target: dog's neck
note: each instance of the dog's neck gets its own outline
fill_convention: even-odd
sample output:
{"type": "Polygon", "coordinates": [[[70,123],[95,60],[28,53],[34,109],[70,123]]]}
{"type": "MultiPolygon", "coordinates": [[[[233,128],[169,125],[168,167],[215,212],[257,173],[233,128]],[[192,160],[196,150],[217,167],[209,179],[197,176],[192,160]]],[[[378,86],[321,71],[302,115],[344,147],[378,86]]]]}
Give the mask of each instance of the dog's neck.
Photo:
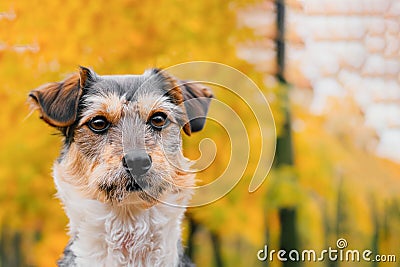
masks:
{"type": "Polygon", "coordinates": [[[177,266],[182,252],[180,248],[181,224],[184,212],[184,208],[177,208],[162,204],[157,204],[147,209],[135,208],[135,206],[120,206],[84,198],[70,184],[63,182],[55,167],[54,175],[59,197],[62,201],[70,221],[70,228],[71,242],[68,248],[76,266],[134,266],[155,266],[177,266]]]}

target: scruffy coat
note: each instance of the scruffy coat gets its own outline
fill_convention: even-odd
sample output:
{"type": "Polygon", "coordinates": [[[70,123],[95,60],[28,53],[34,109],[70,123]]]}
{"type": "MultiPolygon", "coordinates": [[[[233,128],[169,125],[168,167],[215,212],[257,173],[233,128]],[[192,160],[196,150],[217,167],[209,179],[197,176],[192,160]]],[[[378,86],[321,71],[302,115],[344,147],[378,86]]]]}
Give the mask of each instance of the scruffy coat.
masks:
{"type": "Polygon", "coordinates": [[[181,81],[163,71],[156,69],[150,70],[141,75],[111,75],[101,76],[89,69],[81,67],[79,72],[60,82],[47,84],[30,92],[30,98],[34,108],[38,109],[43,120],[60,131],[63,136],[64,144],[60,155],[53,167],[53,175],[59,197],[63,204],[69,220],[69,234],[71,238],[58,265],[65,266],[188,266],[192,264],[184,257],[181,243],[181,223],[192,192],[190,187],[194,186],[194,174],[188,173],[189,163],[181,153],[181,128],[188,135],[203,128],[208,107],[212,94],[208,88],[200,84],[181,81]],[[126,152],[136,148],[145,149],[151,160],[151,168],[143,175],[133,175],[122,162],[126,152]],[[151,121],[155,114],[161,114],[165,124],[161,128],[154,127],[151,121]],[[90,125],[96,117],[100,122],[95,129],[90,125]]]}

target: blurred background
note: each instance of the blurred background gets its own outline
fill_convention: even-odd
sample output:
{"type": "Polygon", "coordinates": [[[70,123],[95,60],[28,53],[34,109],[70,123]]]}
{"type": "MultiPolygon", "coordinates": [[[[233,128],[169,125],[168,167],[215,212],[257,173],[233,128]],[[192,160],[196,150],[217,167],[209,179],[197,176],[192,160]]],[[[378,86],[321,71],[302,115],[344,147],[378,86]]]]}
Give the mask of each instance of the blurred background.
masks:
{"type": "MultiPolygon", "coordinates": [[[[28,91],[46,82],[61,80],[80,65],[92,67],[100,74],[137,73],[154,66],[166,67],[186,61],[203,60],[223,63],[242,71],[258,85],[269,101],[276,123],[278,139],[274,165],[264,184],[252,195],[247,192],[249,174],[224,198],[207,206],[189,209],[184,226],[183,236],[187,252],[198,266],[400,266],[400,2],[395,0],[299,0],[275,1],[264,0],[146,1],[130,0],[104,1],[13,0],[0,2],[0,238],[0,266],[54,266],[68,240],[66,233],[67,219],[55,194],[50,167],[58,154],[61,142],[54,129],[43,125],[35,112],[31,117],[26,101],[28,91]],[[375,254],[397,255],[397,262],[315,262],[297,263],[272,261],[260,262],[256,253],[266,245],[271,249],[313,249],[320,251],[329,247],[336,248],[337,238],[346,238],[349,249],[370,250],[375,254]]],[[[225,138],[214,134],[213,141],[224,147],[225,138]]],[[[216,160],[215,169],[222,168],[225,160],[216,160]]],[[[196,157],[197,151],[191,151],[186,139],[187,153],[196,157]]]]}

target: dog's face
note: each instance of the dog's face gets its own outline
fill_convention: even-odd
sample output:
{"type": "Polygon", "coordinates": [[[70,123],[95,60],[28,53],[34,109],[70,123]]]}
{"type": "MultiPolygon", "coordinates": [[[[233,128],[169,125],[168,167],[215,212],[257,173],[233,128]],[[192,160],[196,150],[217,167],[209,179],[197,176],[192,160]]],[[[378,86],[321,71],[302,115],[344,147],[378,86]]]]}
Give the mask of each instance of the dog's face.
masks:
{"type": "Polygon", "coordinates": [[[188,135],[203,128],[208,107],[212,94],[208,88],[198,83],[182,82],[162,71],[155,69],[148,71],[141,75],[101,76],[82,66],[80,72],[59,83],[47,84],[31,92],[30,96],[34,105],[40,112],[43,120],[63,133],[65,142],[63,150],[55,166],[62,181],[73,186],[86,197],[103,201],[119,202],[140,201],[146,206],[150,206],[167,195],[175,193],[181,188],[193,186],[194,181],[192,176],[185,173],[185,161],[182,155],[180,132],[181,128],[188,135]]]}

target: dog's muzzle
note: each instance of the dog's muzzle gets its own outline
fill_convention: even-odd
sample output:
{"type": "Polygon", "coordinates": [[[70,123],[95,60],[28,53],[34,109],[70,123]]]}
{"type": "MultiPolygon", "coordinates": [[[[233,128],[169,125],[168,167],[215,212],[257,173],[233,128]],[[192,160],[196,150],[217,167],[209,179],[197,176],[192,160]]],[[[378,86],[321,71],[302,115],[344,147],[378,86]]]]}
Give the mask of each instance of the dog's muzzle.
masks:
{"type": "Polygon", "coordinates": [[[124,155],[123,160],[122,158],[124,168],[133,176],[139,176],[144,174],[151,168],[152,164],[152,160],[151,158],[144,149],[137,149],[139,150],[134,150],[130,151],[124,155]]]}

